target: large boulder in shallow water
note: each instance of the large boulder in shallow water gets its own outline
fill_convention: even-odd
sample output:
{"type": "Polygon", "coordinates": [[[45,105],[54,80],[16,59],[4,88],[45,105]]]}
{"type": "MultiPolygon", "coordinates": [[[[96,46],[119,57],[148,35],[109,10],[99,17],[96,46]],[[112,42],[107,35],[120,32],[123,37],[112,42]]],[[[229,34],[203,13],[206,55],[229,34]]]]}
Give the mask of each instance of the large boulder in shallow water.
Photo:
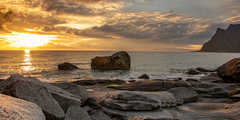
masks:
{"type": "Polygon", "coordinates": [[[224,79],[225,81],[230,82],[240,82],[240,58],[236,58],[234,59],[233,59],[221,66],[220,66],[217,70],[218,75],[224,79]]]}
{"type": "Polygon", "coordinates": [[[78,67],[70,63],[64,62],[66,63],[59,64],[58,67],[59,70],[63,70],[66,71],[80,69],[78,67]]]}
{"type": "Polygon", "coordinates": [[[127,52],[121,51],[116,53],[111,56],[101,57],[96,57],[92,59],[91,64],[91,68],[94,70],[130,70],[131,62],[130,56],[127,52]]]}
{"type": "Polygon", "coordinates": [[[0,119],[3,120],[45,120],[45,117],[40,107],[33,103],[32,103],[19,99],[4,95],[0,94],[0,119]]]}

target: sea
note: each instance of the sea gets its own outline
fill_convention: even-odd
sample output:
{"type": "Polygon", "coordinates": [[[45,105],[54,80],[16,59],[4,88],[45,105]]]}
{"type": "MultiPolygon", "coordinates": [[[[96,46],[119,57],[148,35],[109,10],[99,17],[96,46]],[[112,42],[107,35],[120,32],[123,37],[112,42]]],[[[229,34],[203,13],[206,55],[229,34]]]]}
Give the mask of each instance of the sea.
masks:
{"type": "Polygon", "coordinates": [[[181,78],[185,79],[192,78],[198,79],[206,74],[194,75],[187,75],[183,72],[190,68],[202,67],[209,69],[215,69],[229,60],[239,57],[240,53],[212,53],[190,52],[151,52],[129,51],[131,58],[131,71],[95,71],[91,70],[91,59],[97,56],[110,56],[117,51],[38,51],[34,50],[32,51],[26,50],[24,51],[0,51],[0,79],[5,79],[12,74],[20,74],[29,77],[35,77],[43,81],[50,82],[69,81],[82,80],[105,79],[109,79],[113,80],[117,79],[126,80],[139,80],[138,77],[143,74],[147,74],[153,79],[162,79],[181,78]],[[64,62],[68,62],[72,63],[80,68],[79,70],[71,71],[60,71],[57,69],[57,65],[64,62]]]}

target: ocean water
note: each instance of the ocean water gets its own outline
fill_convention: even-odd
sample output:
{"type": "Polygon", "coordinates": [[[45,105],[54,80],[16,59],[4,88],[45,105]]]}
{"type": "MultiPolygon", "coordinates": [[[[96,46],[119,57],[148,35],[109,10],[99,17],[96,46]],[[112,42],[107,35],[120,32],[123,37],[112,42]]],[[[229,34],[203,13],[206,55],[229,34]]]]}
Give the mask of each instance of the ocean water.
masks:
{"type": "Polygon", "coordinates": [[[50,82],[63,81],[68,81],[84,79],[121,79],[126,80],[133,79],[137,79],[138,76],[145,73],[150,75],[154,79],[176,78],[178,77],[187,78],[191,77],[198,78],[203,75],[189,76],[184,74],[184,70],[189,68],[202,67],[212,69],[216,68],[229,60],[240,56],[240,53],[209,53],[187,52],[134,52],[129,52],[132,60],[132,66],[130,71],[108,71],[106,72],[92,71],[90,65],[92,57],[93,58],[96,56],[107,56],[112,55],[114,51],[109,52],[85,51],[0,51],[0,78],[6,78],[12,74],[21,74],[27,76],[36,77],[44,81],[50,82]],[[57,71],[57,65],[64,62],[69,62],[76,65],[81,69],[74,71],[57,71]]]}

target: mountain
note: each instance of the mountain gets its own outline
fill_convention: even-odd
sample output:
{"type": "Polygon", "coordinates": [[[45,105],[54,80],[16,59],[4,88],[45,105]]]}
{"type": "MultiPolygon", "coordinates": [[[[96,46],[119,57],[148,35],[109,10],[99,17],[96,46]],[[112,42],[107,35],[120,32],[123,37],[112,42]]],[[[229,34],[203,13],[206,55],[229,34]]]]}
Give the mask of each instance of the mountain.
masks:
{"type": "Polygon", "coordinates": [[[211,40],[205,43],[200,51],[203,52],[240,52],[240,24],[232,24],[226,29],[224,29],[218,28],[216,33],[215,34],[211,39],[211,40]]]}

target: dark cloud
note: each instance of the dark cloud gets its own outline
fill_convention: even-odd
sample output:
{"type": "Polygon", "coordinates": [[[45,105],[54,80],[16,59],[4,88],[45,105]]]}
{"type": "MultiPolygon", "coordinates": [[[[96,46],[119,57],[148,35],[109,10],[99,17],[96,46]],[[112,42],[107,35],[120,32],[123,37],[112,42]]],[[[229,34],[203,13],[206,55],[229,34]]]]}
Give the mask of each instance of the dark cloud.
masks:
{"type": "Polygon", "coordinates": [[[13,13],[12,11],[8,11],[7,9],[7,11],[4,9],[0,9],[0,30],[4,30],[3,24],[4,26],[4,24],[12,21],[13,13]]]}
{"type": "Polygon", "coordinates": [[[75,32],[79,35],[84,35],[90,37],[102,37],[106,38],[109,36],[116,36],[127,39],[139,40],[158,43],[163,43],[186,44],[200,44],[212,35],[216,28],[221,26],[223,26],[215,23],[210,24],[203,20],[184,16],[175,14],[175,13],[170,12],[168,13],[154,13],[156,14],[148,13],[139,13],[123,14],[120,16],[114,17],[103,25],[98,27],[94,27],[86,30],[75,32]]]}
{"type": "Polygon", "coordinates": [[[44,10],[48,11],[52,11],[57,13],[59,14],[63,14],[63,13],[67,14],[71,14],[86,15],[92,15],[95,13],[92,11],[93,10],[89,8],[84,5],[74,1],[58,0],[42,0],[42,2],[41,6],[44,10]]]}

